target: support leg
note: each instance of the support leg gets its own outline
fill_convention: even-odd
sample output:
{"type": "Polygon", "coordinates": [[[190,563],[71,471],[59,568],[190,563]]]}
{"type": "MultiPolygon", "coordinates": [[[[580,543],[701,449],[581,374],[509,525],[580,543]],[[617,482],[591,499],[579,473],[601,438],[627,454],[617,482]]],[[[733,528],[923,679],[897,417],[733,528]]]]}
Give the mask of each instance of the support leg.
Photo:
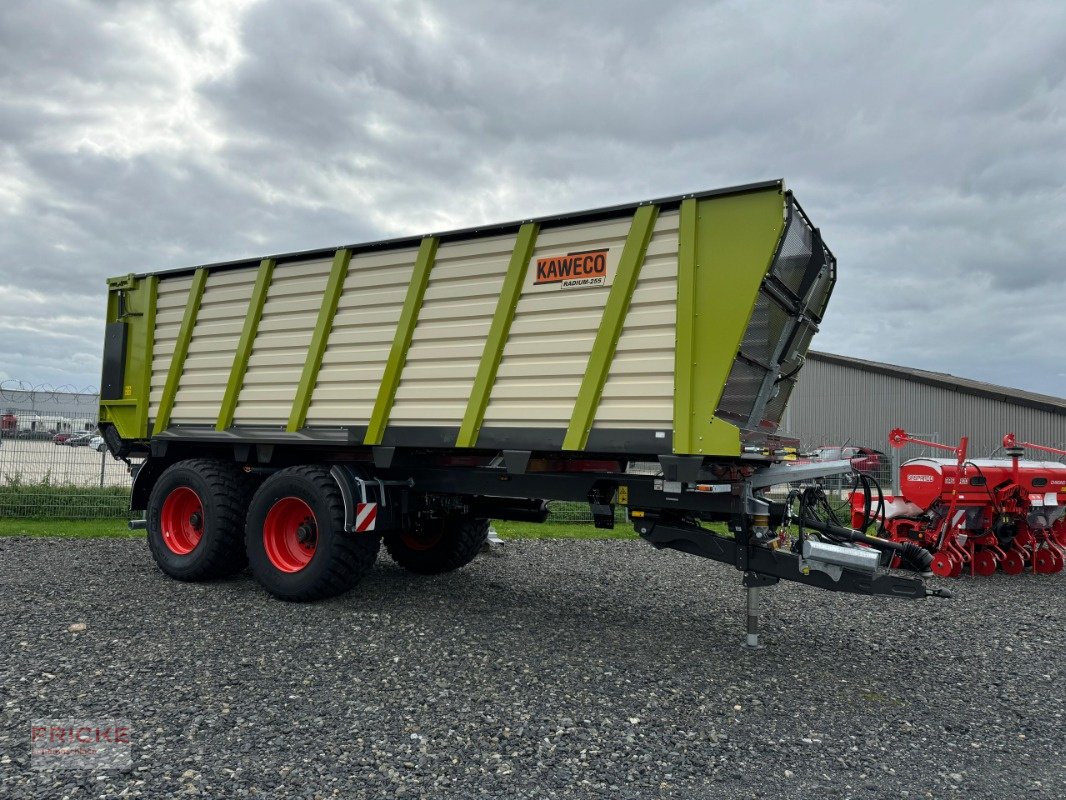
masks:
{"type": "Polygon", "coordinates": [[[747,598],[746,631],[745,647],[749,649],[762,649],[763,645],[760,642],[759,621],[761,594],[765,588],[757,586],[749,586],[746,591],[747,598]]]}
{"type": "Polygon", "coordinates": [[[751,572],[745,574],[743,583],[746,588],[746,635],[744,647],[753,650],[764,649],[760,639],[760,620],[764,591],[769,587],[777,583],[777,579],[751,572]]]}

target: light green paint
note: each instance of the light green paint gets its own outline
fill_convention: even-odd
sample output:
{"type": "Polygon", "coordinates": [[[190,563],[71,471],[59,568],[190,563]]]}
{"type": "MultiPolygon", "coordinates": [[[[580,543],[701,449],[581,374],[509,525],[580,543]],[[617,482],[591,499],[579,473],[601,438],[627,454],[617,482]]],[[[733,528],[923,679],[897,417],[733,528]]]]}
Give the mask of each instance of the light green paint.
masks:
{"type": "Polygon", "coordinates": [[[468,403],[456,441],[456,447],[474,447],[476,443],[490,398],[492,390],[525,280],[540,226],[535,223],[525,223],[519,231],[485,344],[468,403]]]}
{"type": "Polygon", "coordinates": [[[122,322],[127,326],[123,374],[123,399],[100,401],[99,421],[113,423],[121,436],[127,439],[144,439],[148,437],[148,416],[158,285],[158,278],[154,276],[138,279],[132,275],[108,279],[109,290],[106,317],[107,323],[122,322]],[[125,293],[125,315],[119,315],[119,292],[125,293]]]}
{"type": "Polygon", "coordinates": [[[364,440],[365,444],[380,444],[391,412],[427,286],[430,272],[434,263],[439,241],[436,237],[427,237],[422,240],[389,355],[364,440]]]}
{"type": "Polygon", "coordinates": [[[222,431],[232,426],[236,408],[266,300],[275,265],[275,259],[269,258],[261,261],[257,274],[243,328],[234,356],[233,362],[215,429],[222,431]]]}
{"type": "Polygon", "coordinates": [[[208,272],[206,268],[199,268],[195,272],[181,323],[178,332],[174,350],[154,424],[153,433],[157,434],[166,429],[169,424],[173,407],[196,322],[206,283],[208,272]]]}
{"type": "Polygon", "coordinates": [[[323,296],[320,309],[286,429],[290,432],[295,432],[304,427],[309,408],[334,318],[347,274],[352,254],[349,249],[341,249],[336,252],[323,296]]]}
{"type": "Polygon", "coordinates": [[[674,452],[680,454],[739,455],[741,451],[740,429],[714,416],[758,298],[759,289],[772,260],[784,223],[784,197],[781,189],[773,188],[749,193],[684,201],[681,208],[679,254],[677,340],[675,351],[675,409],[674,452]]]}
{"type": "Polygon", "coordinates": [[[645,205],[636,210],[607,300],[563,444],[563,450],[583,450],[587,442],[632,296],[653,230],[658,211],[656,206],[645,205]]]}

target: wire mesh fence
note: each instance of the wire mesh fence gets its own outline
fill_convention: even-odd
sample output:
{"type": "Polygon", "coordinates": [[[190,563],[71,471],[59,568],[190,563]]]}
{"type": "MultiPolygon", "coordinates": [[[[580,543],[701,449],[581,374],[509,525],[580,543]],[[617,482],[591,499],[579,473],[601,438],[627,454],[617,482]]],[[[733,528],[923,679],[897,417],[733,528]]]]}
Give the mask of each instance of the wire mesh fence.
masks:
{"type": "Polygon", "coordinates": [[[95,431],[95,422],[87,419],[92,428],[68,439],[63,434],[46,432],[38,436],[5,434],[0,440],[0,516],[83,518],[124,515],[128,508],[131,480],[126,464],[115,460],[107,451],[95,431]]]}
{"type": "Polygon", "coordinates": [[[126,464],[116,460],[107,452],[97,428],[97,395],[91,392],[72,392],[8,381],[0,385],[0,516],[69,518],[120,517],[128,513],[131,478],[126,464]]]}

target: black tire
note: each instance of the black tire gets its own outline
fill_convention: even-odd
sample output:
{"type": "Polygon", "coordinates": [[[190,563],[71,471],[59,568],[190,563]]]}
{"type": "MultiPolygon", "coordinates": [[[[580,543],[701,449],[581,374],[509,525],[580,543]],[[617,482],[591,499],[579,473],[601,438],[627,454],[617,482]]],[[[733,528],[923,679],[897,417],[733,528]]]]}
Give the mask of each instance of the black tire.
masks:
{"type": "Polygon", "coordinates": [[[413,530],[385,534],[384,541],[388,553],[397,564],[414,573],[428,575],[450,572],[469,564],[479,553],[487,540],[489,525],[489,520],[457,516],[434,518],[420,516],[413,530]]]}
{"type": "Polygon", "coordinates": [[[313,601],[340,595],[350,590],[372,569],[380,547],[380,536],[375,533],[349,533],[344,531],[344,505],[338,486],[326,466],[307,465],[288,468],[268,477],[254,494],[247,517],[245,541],[249,564],[256,579],[272,596],[291,601],[313,601]],[[311,513],[298,528],[310,528],[314,544],[312,553],[293,556],[285,549],[279,556],[277,543],[286,529],[281,504],[297,505],[301,501],[311,513]],[[303,565],[293,570],[293,558],[309,558],[303,565]],[[283,517],[281,522],[269,520],[272,509],[283,517]],[[273,554],[268,551],[268,522],[270,526],[273,554]]]}
{"type": "MultiPolygon", "coordinates": [[[[211,459],[195,459],[176,463],[165,470],[152,489],[147,506],[147,541],[154,560],[161,570],[172,578],[184,581],[201,581],[231,576],[245,567],[246,558],[243,540],[244,522],[253,484],[250,478],[234,464],[211,459]],[[168,510],[168,524],[183,507],[172,505],[192,491],[200,503],[198,528],[199,538],[195,543],[171,524],[164,531],[163,514],[169,497],[174,499],[168,510]]],[[[197,525],[190,522],[191,529],[197,530],[197,525]]]]}

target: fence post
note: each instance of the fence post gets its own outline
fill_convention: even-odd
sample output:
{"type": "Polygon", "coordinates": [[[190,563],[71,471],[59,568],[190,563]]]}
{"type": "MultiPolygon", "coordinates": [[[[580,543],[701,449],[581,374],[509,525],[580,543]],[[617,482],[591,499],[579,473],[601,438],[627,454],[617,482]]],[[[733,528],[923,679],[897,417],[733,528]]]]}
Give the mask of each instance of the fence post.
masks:
{"type": "Polygon", "coordinates": [[[100,451],[101,453],[100,478],[100,488],[104,488],[105,472],[107,450],[105,448],[100,451]]]}

